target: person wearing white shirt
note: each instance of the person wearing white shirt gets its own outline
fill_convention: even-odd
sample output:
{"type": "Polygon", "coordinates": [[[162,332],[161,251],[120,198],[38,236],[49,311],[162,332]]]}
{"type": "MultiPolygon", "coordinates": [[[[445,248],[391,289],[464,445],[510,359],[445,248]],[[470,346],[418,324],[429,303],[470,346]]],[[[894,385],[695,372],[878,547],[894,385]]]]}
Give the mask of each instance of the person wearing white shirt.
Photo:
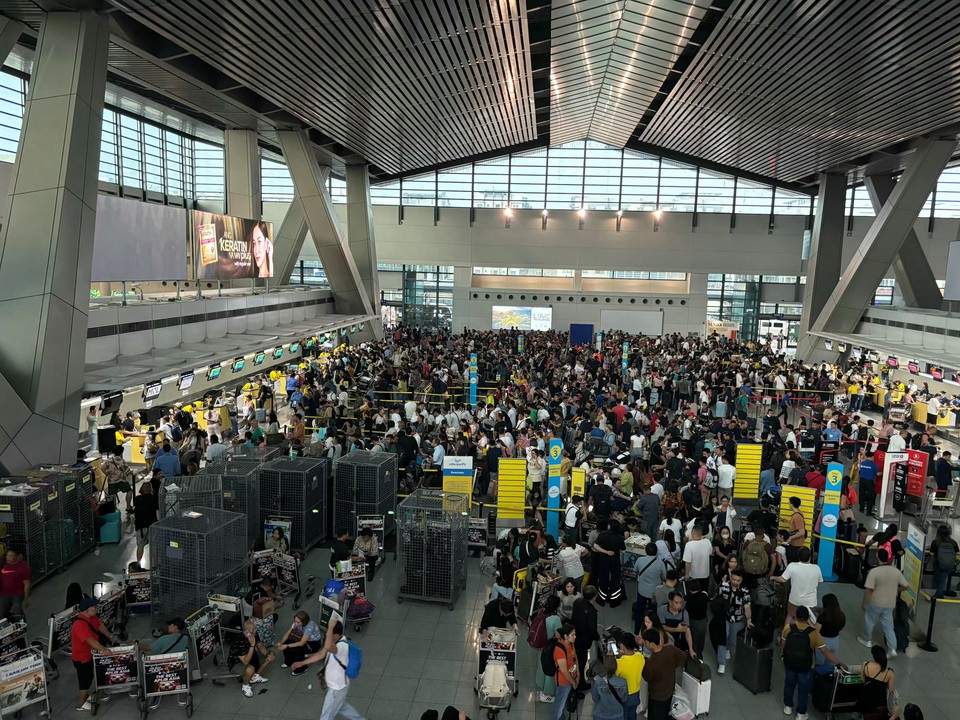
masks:
{"type": "Polygon", "coordinates": [[[789,448],[791,442],[794,449],[797,447],[797,437],[795,431],[791,428],[787,433],[785,438],[785,442],[789,448]]]}
{"type": "Polygon", "coordinates": [[[661,480],[657,479],[651,486],[651,492],[657,495],[662,500],[664,493],[664,487],[661,480]]]}
{"type": "Polygon", "coordinates": [[[333,720],[340,715],[349,720],[365,720],[364,716],[346,701],[351,680],[346,676],[346,669],[349,663],[350,648],[343,638],[343,625],[340,620],[332,623],[326,634],[325,645],[323,649],[301,661],[295,662],[290,667],[295,671],[300,668],[324,660],[323,671],[327,689],[323,701],[320,720],[333,720]]]}
{"type": "Polygon", "coordinates": [[[721,494],[727,493],[728,494],[732,493],[736,476],[736,470],[734,466],[730,464],[729,459],[722,457],[721,464],[718,468],[718,489],[721,494]]]}
{"type": "Polygon", "coordinates": [[[891,437],[888,443],[887,453],[896,452],[903,452],[906,447],[906,441],[905,436],[906,430],[902,430],[901,432],[891,437]]]}
{"type": "Polygon", "coordinates": [[[819,566],[811,563],[811,549],[802,546],[798,555],[798,561],[788,565],[781,576],[772,576],[772,581],[783,583],[790,581],[790,589],[787,608],[787,622],[792,623],[795,618],[797,607],[804,606],[810,608],[816,607],[818,602],[818,589],[823,580],[822,574],[819,566]]]}
{"type": "Polygon", "coordinates": [[[679,539],[681,537],[682,529],[682,524],[680,520],[669,516],[662,520],[659,526],[659,534],[662,538],[665,530],[668,529],[672,530],[675,538],[679,539]]]}
{"type": "Polygon", "coordinates": [[[712,550],[711,541],[703,537],[700,527],[694,527],[691,533],[691,539],[685,546],[683,551],[684,573],[685,580],[694,579],[705,581],[709,578],[712,550]]]}

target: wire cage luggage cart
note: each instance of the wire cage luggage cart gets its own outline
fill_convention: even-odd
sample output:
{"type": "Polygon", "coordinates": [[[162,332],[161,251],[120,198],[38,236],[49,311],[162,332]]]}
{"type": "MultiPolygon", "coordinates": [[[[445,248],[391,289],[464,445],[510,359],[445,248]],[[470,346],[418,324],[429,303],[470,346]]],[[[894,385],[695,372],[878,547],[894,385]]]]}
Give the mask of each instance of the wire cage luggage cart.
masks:
{"type": "Polygon", "coordinates": [[[333,516],[335,528],[353,528],[357,526],[358,518],[364,516],[382,516],[384,520],[383,529],[384,538],[394,531],[394,519],[398,482],[397,456],[392,453],[361,451],[354,451],[340,458],[334,469],[333,516]]]}
{"type": "Polygon", "coordinates": [[[249,463],[261,464],[283,456],[283,450],[281,447],[264,445],[258,446],[248,446],[241,444],[242,445],[229,446],[226,451],[217,458],[214,464],[224,464],[231,461],[235,461],[249,463]]]}
{"type": "Polygon", "coordinates": [[[93,651],[94,673],[94,681],[90,701],[92,707],[91,714],[96,716],[100,704],[110,695],[126,693],[140,701],[142,692],[139,680],[139,668],[140,652],[137,644],[111,647],[105,652],[93,651]]]}
{"type": "Polygon", "coordinates": [[[282,457],[265,462],[260,469],[260,489],[261,521],[280,516],[291,519],[290,549],[305,552],[327,536],[327,490],[330,478],[330,461],[326,458],[292,458],[282,457]]]}
{"type": "Polygon", "coordinates": [[[45,548],[45,532],[40,489],[25,483],[17,483],[9,486],[0,487],[0,536],[6,535],[5,545],[18,547],[31,565],[32,574],[31,581],[34,585],[52,572],[47,566],[45,548]]]}
{"type": "Polygon", "coordinates": [[[478,697],[478,705],[487,711],[488,720],[494,720],[501,709],[510,710],[512,699],[519,694],[519,686],[516,675],[517,633],[511,629],[494,628],[485,636],[480,639],[478,654],[478,668],[474,690],[478,697]],[[490,684],[485,684],[485,676],[490,666],[498,666],[502,668],[502,676],[506,683],[494,690],[490,684]]]}
{"type": "Polygon", "coordinates": [[[39,571],[44,578],[59,571],[64,565],[63,530],[63,479],[55,475],[50,475],[41,479],[30,479],[29,484],[40,492],[40,511],[42,519],[43,551],[42,559],[35,556],[31,561],[32,569],[39,565],[39,571]]]}
{"type": "Polygon", "coordinates": [[[189,651],[147,655],[141,655],[140,666],[140,675],[143,683],[142,696],[139,706],[141,720],[146,720],[150,710],[155,710],[165,696],[176,696],[178,705],[184,708],[188,719],[193,713],[193,698],[190,688],[189,651]]]}
{"type": "Polygon", "coordinates": [[[262,533],[263,527],[260,521],[260,481],[258,464],[231,460],[216,467],[216,473],[220,476],[222,491],[222,508],[227,511],[243,514],[247,519],[247,547],[251,546],[258,536],[262,533]]]}
{"type": "Polygon", "coordinates": [[[34,647],[28,647],[6,658],[0,668],[0,687],[4,688],[0,701],[0,719],[11,718],[19,719],[24,709],[34,705],[43,704],[39,713],[41,717],[48,718],[52,717],[48,693],[46,667],[42,651],[34,647]]]}
{"type": "Polygon", "coordinates": [[[177,476],[165,478],[159,490],[158,505],[158,517],[163,518],[169,515],[178,514],[183,511],[198,507],[223,509],[223,492],[221,479],[219,475],[197,475],[195,476],[177,476]]]}
{"type": "Polygon", "coordinates": [[[151,606],[154,628],[163,628],[165,619],[172,617],[185,617],[206,604],[207,594],[214,593],[234,594],[247,584],[246,551],[246,518],[242,515],[213,508],[194,508],[175,515],[169,515],[150,526],[151,583],[151,606]]]}
{"type": "Polygon", "coordinates": [[[466,586],[467,531],[469,516],[469,497],[463,494],[449,493],[434,489],[419,488],[397,506],[397,539],[399,559],[399,584],[397,598],[398,603],[406,598],[447,604],[452,610],[459,594],[466,586]]]}

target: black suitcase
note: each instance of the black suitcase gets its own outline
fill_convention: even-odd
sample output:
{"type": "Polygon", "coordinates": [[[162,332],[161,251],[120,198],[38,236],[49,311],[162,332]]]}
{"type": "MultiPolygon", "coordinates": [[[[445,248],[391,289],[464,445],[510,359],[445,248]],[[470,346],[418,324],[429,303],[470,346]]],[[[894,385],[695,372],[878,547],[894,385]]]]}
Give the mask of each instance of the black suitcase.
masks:
{"type": "Polygon", "coordinates": [[[835,682],[835,677],[834,673],[824,674],[815,672],[811,695],[813,706],[820,712],[825,714],[830,712],[831,708],[835,682]]]}
{"type": "Polygon", "coordinates": [[[762,692],[769,692],[771,688],[771,678],[774,653],[774,646],[758,647],[752,637],[741,631],[737,636],[734,664],[734,679],[754,694],[762,692]]]}
{"type": "Polygon", "coordinates": [[[862,558],[858,550],[851,548],[845,548],[844,554],[843,575],[846,580],[855,584],[861,583],[862,563],[862,558]]]}

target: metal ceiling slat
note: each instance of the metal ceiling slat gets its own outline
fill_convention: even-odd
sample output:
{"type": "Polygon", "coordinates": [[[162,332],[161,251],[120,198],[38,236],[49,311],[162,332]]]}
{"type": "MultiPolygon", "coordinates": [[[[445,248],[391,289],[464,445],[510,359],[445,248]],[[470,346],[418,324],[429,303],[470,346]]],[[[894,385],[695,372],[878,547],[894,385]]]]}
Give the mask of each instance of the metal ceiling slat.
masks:
{"type": "MultiPolygon", "coordinates": [[[[139,7],[135,15],[173,41],[201,50],[207,61],[320,129],[323,133],[358,151],[388,171],[401,172],[414,167],[452,160],[476,150],[485,151],[534,139],[536,132],[528,42],[524,42],[524,3],[508,2],[480,22],[453,27],[449,21],[456,14],[436,12],[436,3],[303,2],[298,4],[209,1],[201,6],[172,2],[173,10],[161,6],[139,7]],[[256,28],[261,46],[263,36],[276,40],[262,59],[250,52],[256,43],[248,28],[256,28]],[[347,50],[338,56],[352,59],[352,63],[339,62],[335,48],[347,50]],[[298,25],[291,20],[292,13],[309,20],[298,25]],[[276,64],[296,71],[278,74],[276,64]],[[203,18],[202,22],[183,22],[191,16],[203,18]],[[224,43],[223,38],[239,39],[239,43],[224,43]],[[273,12],[264,12],[264,5],[272,6],[273,12]]],[[[465,4],[486,7],[485,0],[475,0],[465,4]]]]}
{"type": "Polygon", "coordinates": [[[816,0],[788,3],[742,0],[733,4],[642,135],[642,141],[786,180],[797,179],[914,136],[960,122],[960,86],[953,60],[960,51],[960,6],[950,1],[879,3],[856,0],[840,3],[816,0]]]}

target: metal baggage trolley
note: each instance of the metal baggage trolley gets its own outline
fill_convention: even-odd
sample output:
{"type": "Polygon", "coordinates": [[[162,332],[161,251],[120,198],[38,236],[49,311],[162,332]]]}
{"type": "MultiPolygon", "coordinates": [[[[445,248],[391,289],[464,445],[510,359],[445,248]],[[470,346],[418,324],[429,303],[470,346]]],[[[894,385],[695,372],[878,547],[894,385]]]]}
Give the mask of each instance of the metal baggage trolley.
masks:
{"type": "Polygon", "coordinates": [[[292,554],[274,553],[274,561],[276,572],[276,578],[282,595],[293,593],[293,608],[300,609],[304,599],[315,595],[317,584],[315,576],[309,574],[302,578],[300,572],[301,558],[300,554],[292,554]]]}
{"type": "Polygon", "coordinates": [[[190,688],[189,651],[178,652],[148,655],[143,653],[140,658],[140,675],[142,682],[142,694],[138,704],[141,720],[146,720],[150,710],[155,710],[165,696],[177,696],[178,706],[185,708],[186,716],[191,718],[193,711],[193,698],[190,688]]]}
{"type": "Polygon", "coordinates": [[[491,628],[486,635],[480,638],[478,658],[478,670],[474,690],[478,697],[478,705],[487,711],[488,720],[496,718],[500,710],[510,710],[512,699],[518,695],[519,687],[516,675],[517,633],[510,629],[491,628]],[[488,666],[494,664],[503,665],[506,676],[507,692],[501,695],[491,695],[484,691],[483,680],[488,666]]]}
{"type": "Polygon", "coordinates": [[[49,700],[44,656],[42,650],[36,647],[27,647],[5,658],[0,668],[0,685],[3,689],[3,694],[0,700],[0,719],[12,718],[18,720],[25,708],[42,703],[43,707],[38,714],[46,719],[52,716],[49,700]]]}
{"type": "Polygon", "coordinates": [[[91,715],[96,715],[100,704],[107,696],[125,692],[141,701],[142,689],[139,682],[139,658],[140,652],[137,644],[111,647],[105,652],[93,651],[94,671],[94,682],[90,700],[92,708],[91,715]]]}

